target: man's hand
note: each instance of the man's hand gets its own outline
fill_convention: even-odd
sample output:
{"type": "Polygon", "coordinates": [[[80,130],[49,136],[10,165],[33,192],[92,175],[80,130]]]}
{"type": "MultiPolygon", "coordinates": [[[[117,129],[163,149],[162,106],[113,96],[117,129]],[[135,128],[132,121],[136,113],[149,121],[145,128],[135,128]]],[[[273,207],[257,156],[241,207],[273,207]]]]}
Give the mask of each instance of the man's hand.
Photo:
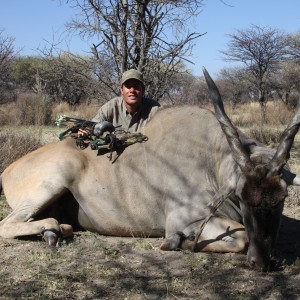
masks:
{"type": "Polygon", "coordinates": [[[85,135],[89,135],[91,132],[91,130],[85,129],[87,128],[83,129],[79,128],[78,133],[77,131],[78,137],[85,135]]]}

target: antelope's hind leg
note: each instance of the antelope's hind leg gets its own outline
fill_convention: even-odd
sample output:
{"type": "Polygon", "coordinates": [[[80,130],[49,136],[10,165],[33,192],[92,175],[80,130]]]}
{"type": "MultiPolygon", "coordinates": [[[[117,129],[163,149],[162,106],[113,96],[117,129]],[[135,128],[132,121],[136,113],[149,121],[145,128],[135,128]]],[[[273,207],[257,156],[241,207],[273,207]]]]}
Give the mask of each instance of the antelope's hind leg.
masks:
{"type": "Polygon", "coordinates": [[[67,138],[61,142],[47,145],[27,154],[6,168],[1,175],[0,185],[1,183],[7,201],[13,212],[0,222],[0,236],[6,238],[12,238],[24,236],[37,235],[48,232],[47,234],[52,241],[53,235],[48,233],[52,231],[63,236],[70,235],[72,231],[70,226],[60,224],[56,217],[49,217],[48,213],[55,203],[57,204],[59,209],[64,206],[65,201],[62,196],[66,195],[72,184],[83,171],[86,165],[86,158],[83,153],[76,146],[75,140],[71,138],[67,138]]]}
{"type": "Polygon", "coordinates": [[[27,194],[26,198],[21,196],[17,201],[11,201],[10,194],[6,195],[8,199],[8,203],[12,205],[13,211],[5,218],[0,223],[0,236],[3,238],[16,238],[20,237],[42,235],[50,247],[51,246],[56,246],[60,237],[67,237],[73,235],[73,230],[71,225],[65,224],[59,224],[58,220],[53,217],[49,217],[49,210],[53,205],[55,201],[61,201],[60,196],[66,191],[60,187],[59,191],[44,193],[36,189],[33,196],[33,192],[25,193],[27,194]],[[41,218],[41,216],[45,216],[45,218],[41,218]]]}

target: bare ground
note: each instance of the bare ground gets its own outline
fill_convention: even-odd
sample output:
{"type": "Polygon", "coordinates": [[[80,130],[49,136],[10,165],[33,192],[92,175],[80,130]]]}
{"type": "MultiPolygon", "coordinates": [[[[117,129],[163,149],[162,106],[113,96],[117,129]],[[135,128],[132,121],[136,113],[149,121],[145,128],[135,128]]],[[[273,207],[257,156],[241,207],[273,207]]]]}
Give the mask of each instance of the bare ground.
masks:
{"type": "MultiPolygon", "coordinates": [[[[300,192],[295,188],[291,188],[290,195],[284,213],[277,249],[277,256],[282,265],[276,271],[268,273],[262,273],[250,269],[243,254],[214,254],[182,252],[165,252],[158,250],[162,239],[140,238],[129,238],[107,237],[88,232],[77,232],[73,239],[64,241],[61,248],[57,251],[51,251],[41,238],[34,240],[14,240],[0,239],[0,247],[1,251],[0,260],[1,265],[0,274],[0,299],[300,299],[300,207],[300,192]]],[[[6,214],[9,210],[2,197],[0,203],[2,213],[6,214]]]]}

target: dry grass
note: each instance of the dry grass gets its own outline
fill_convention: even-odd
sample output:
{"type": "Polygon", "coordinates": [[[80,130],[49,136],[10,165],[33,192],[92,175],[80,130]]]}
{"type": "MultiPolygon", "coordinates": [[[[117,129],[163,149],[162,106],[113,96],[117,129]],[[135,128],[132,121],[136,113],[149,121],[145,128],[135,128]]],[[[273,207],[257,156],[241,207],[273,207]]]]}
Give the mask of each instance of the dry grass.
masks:
{"type": "MultiPolygon", "coordinates": [[[[254,124],[258,125],[262,124],[261,113],[261,108],[257,102],[251,102],[247,104],[237,105],[233,111],[232,106],[226,105],[226,109],[228,114],[232,119],[235,125],[239,127],[245,128],[250,127],[254,124]]],[[[281,102],[271,102],[267,104],[266,125],[271,126],[279,126],[286,125],[291,118],[294,112],[289,109],[281,102]]]]}
{"type": "Polygon", "coordinates": [[[0,126],[9,125],[16,125],[17,120],[17,113],[16,104],[14,103],[6,103],[8,104],[4,104],[0,105],[0,126]]]}
{"type": "Polygon", "coordinates": [[[14,129],[10,127],[11,128],[5,128],[0,130],[0,173],[10,164],[17,159],[23,156],[29,152],[34,150],[42,146],[42,139],[41,135],[42,133],[40,129],[36,128],[33,131],[31,127],[26,130],[17,130],[17,128],[14,129]]]}
{"type": "Polygon", "coordinates": [[[293,116],[294,112],[286,107],[282,102],[276,102],[268,103],[267,110],[266,118],[266,122],[262,123],[261,113],[261,109],[258,103],[252,103],[247,104],[239,105],[233,110],[231,106],[227,106],[227,112],[230,117],[235,125],[241,129],[247,134],[261,142],[267,145],[272,146],[276,146],[280,140],[281,135],[284,129],[293,116]]]}
{"type": "Polygon", "coordinates": [[[38,97],[30,95],[24,95],[18,102],[14,103],[4,104],[0,106],[0,112],[1,116],[0,121],[0,173],[10,164],[17,159],[23,156],[27,153],[36,149],[47,143],[58,141],[58,133],[64,130],[55,126],[55,120],[58,116],[63,115],[82,118],[83,119],[90,119],[95,116],[98,109],[97,105],[81,105],[76,107],[76,109],[65,103],[61,103],[54,105],[51,114],[51,123],[49,120],[50,126],[40,126],[43,122],[45,116],[43,108],[43,103],[38,100],[38,97]]]}
{"type": "Polygon", "coordinates": [[[65,102],[50,104],[50,100],[46,97],[42,97],[35,94],[27,93],[29,94],[24,94],[15,102],[0,105],[0,126],[29,126],[34,125],[38,126],[49,125],[53,125],[58,116],[63,115],[85,119],[92,119],[96,114],[99,108],[98,103],[87,104],[83,104],[73,107],[65,102]]]}
{"type": "Polygon", "coordinates": [[[58,117],[62,115],[73,117],[78,117],[78,118],[90,120],[91,119],[95,116],[99,108],[99,105],[95,104],[88,104],[90,105],[85,104],[81,104],[75,107],[70,106],[66,103],[60,103],[55,105],[54,106],[52,112],[52,120],[54,120],[58,117]]]}
{"type": "Polygon", "coordinates": [[[51,122],[51,106],[50,99],[45,96],[39,96],[33,93],[25,93],[20,96],[16,102],[9,103],[0,105],[0,110],[1,117],[0,122],[0,126],[8,125],[13,126],[20,125],[18,126],[24,125],[26,126],[31,125],[35,125],[39,126],[44,125],[49,125],[51,122]]]}
{"type": "Polygon", "coordinates": [[[18,99],[16,103],[16,120],[18,121],[17,125],[39,125],[37,126],[45,125],[49,125],[51,122],[51,113],[52,105],[49,97],[45,96],[41,96],[34,93],[23,93],[18,99]]]}

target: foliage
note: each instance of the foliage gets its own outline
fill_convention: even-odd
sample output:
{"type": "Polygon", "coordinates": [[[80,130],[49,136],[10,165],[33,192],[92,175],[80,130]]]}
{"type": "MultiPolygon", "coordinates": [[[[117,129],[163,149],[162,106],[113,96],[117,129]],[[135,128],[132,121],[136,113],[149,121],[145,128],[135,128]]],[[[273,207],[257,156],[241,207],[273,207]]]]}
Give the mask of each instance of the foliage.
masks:
{"type": "MultiPolygon", "coordinates": [[[[168,104],[189,104],[204,105],[210,100],[202,77],[193,76],[184,63],[192,49],[193,41],[199,34],[186,31],[188,21],[177,28],[184,15],[188,20],[197,14],[202,1],[150,1],[141,2],[134,0],[120,2],[116,0],[97,1],[85,0],[82,7],[78,0],[69,0],[68,3],[79,10],[79,18],[69,24],[69,29],[79,32],[81,36],[95,42],[92,46],[92,52],[84,56],[58,50],[52,45],[50,49],[44,48],[41,56],[27,57],[17,56],[14,50],[13,38],[5,35],[3,30],[0,30],[0,56],[3,60],[0,64],[0,103],[17,101],[22,112],[18,120],[26,113],[24,124],[38,124],[29,115],[22,103],[29,93],[35,92],[39,101],[51,106],[55,103],[65,102],[72,106],[93,103],[100,106],[119,93],[119,79],[123,68],[142,68],[146,79],[146,94],[168,104]],[[105,15],[96,9],[106,7],[112,14],[105,15]],[[152,44],[146,48],[147,33],[152,44]],[[109,20],[116,17],[116,24],[110,24],[109,20]],[[180,32],[183,37],[191,37],[184,40],[177,37],[180,32]],[[139,14],[134,10],[138,8],[145,9],[139,14]],[[126,35],[121,29],[126,24],[126,35]],[[123,52],[123,41],[128,49],[123,52]],[[117,30],[109,31],[112,25],[117,30]],[[137,23],[143,27],[138,31],[137,23]],[[126,53],[127,57],[123,57],[122,53],[126,53]],[[128,11],[124,8],[126,2],[128,11]],[[159,19],[159,13],[164,14],[159,19]],[[152,29],[152,34],[146,31],[152,29]],[[89,11],[90,15],[84,17],[89,11]]],[[[269,99],[275,100],[279,97],[287,106],[296,107],[300,94],[300,35],[296,33],[286,35],[275,29],[252,25],[248,30],[238,30],[230,36],[231,40],[228,45],[228,50],[223,51],[226,60],[240,61],[244,66],[236,68],[227,68],[220,71],[217,81],[225,101],[230,101],[234,106],[241,102],[258,99],[261,106],[262,119],[266,121],[266,104],[269,99]]],[[[6,119],[11,112],[5,112],[1,117],[0,123],[7,123],[6,119]]],[[[44,124],[49,123],[49,113],[45,113],[44,124]]],[[[33,112],[29,99],[29,109],[33,112]]]]}
{"type": "Polygon", "coordinates": [[[300,95],[300,36],[299,32],[294,34],[289,34],[286,36],[287,50],[287,57],[283,63],[282,63],[279,71],[271,77],[271,83],[272,89],[274,89],[280,98],[286,105],[294,107],[297,105],[300,95]]]}
{"type": "Polygon", "coordinates": [[[145,76],[146,88],[146,94],[158,99],[162,97],[168,90],[168,85],[172,80],[175,74],[182,71],[181,65],[182,61],[186,61],[191,52],[194,40],[202,34],[188,31],[187,26],[190,19],[197,14],[202,4],[202,0],[184,1],[166,1],[108,0],[104,1],[96,0],[66,0],[70,5],[80,11],[77,18],[70,22],[68,28],[79,33],[82,38],[87,38],[94,41],[91,47],[94,65],[99,67],[93,69],[95,77],[111,92],[118,95],[120,78],[122,73],[127,69],[134,68],[143,72],[145,76]]]}
{"type": "Polygon", "coordinates": [[[11,62],[15,54],[14,45],[14,38],[10,36],[6,36],[3,29],[0,29],[0,81],[5,81],[7,78],[10,70],[11,64],[11,62]]]}
{"type": "Polygon", "coordinates": [[[50,100],[48,96],[41,94],[27,93],[20,97],[16,103],[17,109],[17,122],[15,119],[15,123],[19,125],[49,125],[51,122],[51,113],[52,105],[50,100]]]}
{"type": "Polygon", "coordinates": [[[89,92],[89,88],[91,81],[88,68],[89,63],[89,59],[84,57],[75,57],[69,53],[62,53],[57,57],[53,57],[50,59],[46,59],[45,62],[49,71],[46,78],[42,78],[42,81],[45,82],[45,90],[51,96],[54,101],[59,101],[63,100],[72,105],[78,104],[82,99],[84,99],[89,92]],[[84,60],[84,64],[80,63],[84,60]]]}
{"type": "Polygon", "coordinates": [[[46,58],[36,57],[21,57],[15,60],[13,64],[13,69],[11,73],[11,78],[18,86],[24,90],[30,90],[48,97],[54,102],[64,101],[72,105],[78,104],[81,101],[91,93],[90,87],[94,82],[89,73],[89,69],[90,59],[83,57],[77,57],[69,53],[62,53],[57,57],[46,58]]]}
{"type": "Polygon", "coordinates": [[[291,58],[292,59],[299,64],[300,62],[300,33],[298,32],[299,33],[288,34],[287,37],[288,50],[288,54],[291,58]]]}
{"type": "Polygon", "coordinates": [[[276,74],[272,74],[269,79],[270,85],[272,90],[275,91],[279,98],[288,106],[292,107],[296,107],[298,103],[300,96],[300,64],[293,60],[289,60],[281,64],[280,70],[276,74]]]}
{"type": "MultiPolygon", "coordinates": [[[[245,42],[245,47],[249,45],[249,50],[253,51],[253,59],[251,62],[249,53],[249,63],[244,63],[244,67],[228,68],[221,70],[219,74],[219,82],[221,90],[225,100],[229,97],[234,105],[240,101],[247,99],[257,99],[264,100],[263,108],[266,109],[267,100],[279,98],[287,106],[292,108],[297,105],[300,95],[300,62],[299,58],[300,48],[300,34],[286,34],[280,37],[282,43],[282,47],[281,55],[272,55],[272,51],[276,51],[276,47],[269,48],[261,42],[261,48],[258,54],[250,47],[251,43],[255,43],[255,39],[247,41],[235,34],[235,38],[240,38],[240,43],[245,42]],[[269,65],[269,70],[265,72],[262,81],[250,73],[249,64],[256,63],[255,54],[258,59],[260,54],[262,58],[257,60],[257,66],[261,65],[263,68],[264,58],[269,65]],[[264,92],[259,92],[259,86],[260,82],[264,92]],[[264,96],[264,98],[259,98],[259,95],[264,96]],[[271,59],[267,58],[271,55],[271,59]]],[[[266,118],[265,110],[262,117],[266,118]]],[[[243,62],[242,57],[239,62],[243,62]]],[[[263,41],[263,35],[260,40],[263,41]]],[[[243,49],[240,49],[242,55],[243,49]]],[[[232,60],[227,57],[226,60],[232,60]]]]}
{"type": "Polygon", "coordinates": [[[20,90],[31,90],[35,83],[35,77],[38,72],[42,74],[48,72],[43,64],[43,60],[38,57],[34,57],[29,56],[25,57],[18,57],[13,60],[12,65],[12,69],[10,75],[11,79],[20,90]]]}
{"type": "Polygon", "coordinates": [[[239,103],[249,100],[249,97],[251,100],[251,91],[249,88],[248,76],[247,71],[243,68],[235,67],[237,68],[225,68],[220,71],[219,80],[219,85],[222,92],[222,96],[224,101],[229,100],[234,107],[239,103]]]}
{"type": "Polygon", "coordinates": [[[12,100],[10,99],[15,100],[15,95],[13,89],[13,87],[10,81],[9,77],[11,69],[12,60],[16,54],[14,48],[14,38],[10,36],[6,36],[3,29],[0,29],[0,103],[4,103],[9,101],[12,100]]]}
{"type": "Polygon", "coordinates": [[[250,130],[249,135],[258,141],[264,144],[273,146],[278,144],[279,143],[282,132],[281,130],[269,128],[265,126],[253,126],[250,130]]]}
{"type": "Polygon", "coordinates": [[[262,119],[265,121],[266,115],[266,103],[267,99],[266,96],[268,88],[267,81],[267,77],[278,70],[278,66],[283,60],[287,54],[287,45],[285,37],[283,33],[276,29],[252,25],[249,29],[243,30],[236,30],[236,33],[229,35],[230,39],[227,50],[222,52],[225,56],[226,60],[231,61],[237,61],[244,64],[249,74],[248,79],[251,84],[256,87],[258,100],[261,106],[262,119]]]}
{"type": "Polygon", "coordinates": [[[12,130],[12,128],[8,128],[0,131],[0,175],[6,167],[19,158],[32,151],[38,148],[42,145],[41,138],[39,130],[36,131],[29,128],[27,131],[21,130],[23,131],[17,130],[12,130]]]}

